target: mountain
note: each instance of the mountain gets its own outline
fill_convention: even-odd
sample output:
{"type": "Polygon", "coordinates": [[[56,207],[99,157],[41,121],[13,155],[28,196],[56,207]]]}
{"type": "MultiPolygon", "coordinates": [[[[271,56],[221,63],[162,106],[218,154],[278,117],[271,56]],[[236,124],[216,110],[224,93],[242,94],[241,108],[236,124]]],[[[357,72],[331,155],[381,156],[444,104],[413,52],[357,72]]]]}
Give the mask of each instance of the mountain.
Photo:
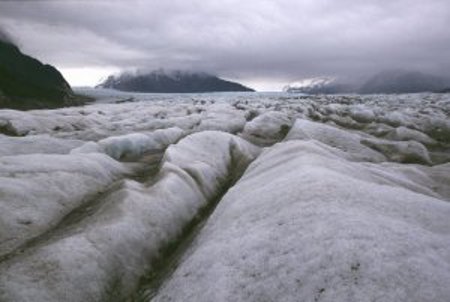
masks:
{"type": "Polygon", "coordinates": [[[352,92],[352,88],[351,85],[342,83],[337,79],[333,77],[316,77],[312,78],[308,78],[289,84],[282,89],[286,92],[296,93],[317,94],[330,94],[341,93],[352,92]]]}
{"type": "Polygon", "coordinates": [[[358,84],[348,82],[332,77],[323,77],[307,78],[297,82],[292,83],[284,87],[284,91],[288,92],[312,94],[325,94],[348,93],[375,94],[407,93],[430,92],[449,92],[448,82],[444,78],[415,71],[391,70],[387,70],[374,75],[366,81],[358,84]]]}
{"type": "Polygon", "coordinates": [[[162,70],[158,70],[149,73],[139,74],[124,73],[118,76],[109,76],[104,82],[97,86],[100,88],[111,88],[124,91],[144,92],[165,93],[187,93],[210,92],[243,91],[255,91],[236,82],[227,81],[206,73],[198,72],[173,71],[169,72],[162,70]]]}
{"type": "Polygon", "coordinates": [[[446,82],[442,78],[435,76],[415,71],[388,70],[390,71],[384,71],[377,74],[370,78],[361,88],[359,92],[364,94],[381,93],[405,93],[428,92],[435,92],[440,91],[446,88],[445,86],[446,82]]]}
{"type": "Polygon", "coordinates": [[[82,103],[83,99],[75,95],[70,86],[63,77],[59,71],[50,65],[45,65],[39,61],[29,56],[22,53],[19,48],[9,41],[5,39],[0,39],[0,108],[28,109],[41,108],[52,108],[80,104],[82,103]]]}

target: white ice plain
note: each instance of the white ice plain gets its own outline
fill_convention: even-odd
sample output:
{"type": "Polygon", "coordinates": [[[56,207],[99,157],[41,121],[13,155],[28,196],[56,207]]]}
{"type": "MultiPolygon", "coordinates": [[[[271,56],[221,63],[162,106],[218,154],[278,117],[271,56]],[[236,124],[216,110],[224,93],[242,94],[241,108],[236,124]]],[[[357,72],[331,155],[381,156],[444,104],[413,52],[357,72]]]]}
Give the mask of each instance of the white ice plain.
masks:
{"type": "Polygon", "coordinates": [[[0,301],[430,301],[450,301],[450,97],[444,94],[311,96],[280,94],[228,94],[172,95],[128,94],[97,90],[89,92],[102,97],[99,102],[84,107],[28,111],[0,110],[0,301]]]}

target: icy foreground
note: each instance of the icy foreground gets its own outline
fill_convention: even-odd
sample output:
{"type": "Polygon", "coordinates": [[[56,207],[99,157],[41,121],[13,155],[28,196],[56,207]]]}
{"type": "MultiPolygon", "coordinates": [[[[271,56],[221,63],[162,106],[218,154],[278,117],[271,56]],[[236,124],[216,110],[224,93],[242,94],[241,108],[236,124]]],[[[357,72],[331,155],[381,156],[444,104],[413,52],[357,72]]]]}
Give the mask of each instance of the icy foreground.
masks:
{"type": "Polygon", "coordinates": [[[128,95],[125,104],[106,90],[103,102],[83,107],[22,112],[10,110],[0,110],[0,190],[0,301],[443,301],[450,300],[450,99],[447,95],[429,94],[386,96],[330,96],[307,97],[287,95],[238,94],[174,95],[128,95]]]}

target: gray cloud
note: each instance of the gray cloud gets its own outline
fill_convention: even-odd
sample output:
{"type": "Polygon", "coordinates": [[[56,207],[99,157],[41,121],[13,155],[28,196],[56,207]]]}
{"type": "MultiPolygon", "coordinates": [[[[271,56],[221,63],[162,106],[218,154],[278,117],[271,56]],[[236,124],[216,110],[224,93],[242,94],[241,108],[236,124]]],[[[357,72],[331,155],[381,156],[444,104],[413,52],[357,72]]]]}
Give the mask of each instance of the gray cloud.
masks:
{"type": "Polygon", "coordinates": [[[372,0],[351,1],[347,0],[314,0],[244,1],[238,0],[186,1],[156,1],[48,1],[0,2],[0,25],[8,29],[17,39],[25,51],[42,59],[62,67],[109,66],[124,69],[141,69],[172,68],[204,70],[235,79],[268,79],[288,81],[307,76],[328,75],[348,77],[360,77],[385,69],[397,68],[419,70],[431,73],[448,75],[450,70],[448,55],[450,45],[450,0],[372,0]]]}
{"type": "Polygon", "coordinates": [[[14,44],[14,42],[10,35],[4,30],[5,29],[0,28],[0,41],[1,41],[14,44]]]}

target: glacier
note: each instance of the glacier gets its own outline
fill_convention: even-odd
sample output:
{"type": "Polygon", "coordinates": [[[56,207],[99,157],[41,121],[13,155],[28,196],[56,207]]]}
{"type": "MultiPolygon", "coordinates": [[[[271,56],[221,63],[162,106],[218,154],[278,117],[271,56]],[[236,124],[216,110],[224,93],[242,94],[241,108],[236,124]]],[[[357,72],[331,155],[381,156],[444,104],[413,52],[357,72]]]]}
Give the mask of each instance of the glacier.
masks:
{"type": "Polygon", "coordinates": [[[0,110],[0,301],[331,301],[448,301],[450,297],[450,142],[450,96],[445,94],[355,95],[297,95],[285,93],[154,94],[117,92],[105,89],[84,89],[83,93],[97,97],[97,102],[81,107],[28,111],[0,110]]]}

